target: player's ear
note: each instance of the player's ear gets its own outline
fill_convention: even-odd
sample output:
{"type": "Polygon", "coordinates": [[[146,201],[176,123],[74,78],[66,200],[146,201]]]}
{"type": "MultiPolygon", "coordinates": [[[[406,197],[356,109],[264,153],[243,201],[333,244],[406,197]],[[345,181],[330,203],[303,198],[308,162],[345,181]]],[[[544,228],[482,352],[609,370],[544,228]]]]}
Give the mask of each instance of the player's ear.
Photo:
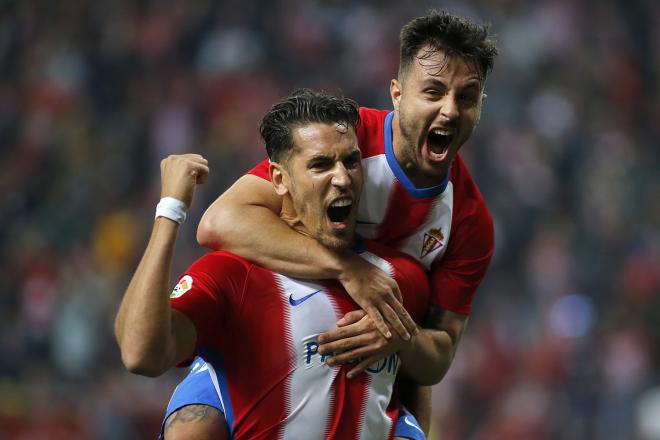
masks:
{"type": "Polygon", "coordinates": [[[390,92],[393,106],[396,111],[399,111],[399,105],[401,97],[401,83],[396,79],[392,79],[390,85],[390,92]]]}
{"type": "Polygon", "coordinates": [[[278,195],[283,196],[288,193],[289,177],[287,170],[279,163],[271,161],[269,167],[269,172],[270,178],[275,190],[278,195]]]}
{"type": "Polygon", "coordinates": [[[482,92],[481,99],[478,105],[476,118],[475,121],[475,126],[479,124],[480,121],[482,108],[487,99],[487,94],[483,93],[482,92]]]}

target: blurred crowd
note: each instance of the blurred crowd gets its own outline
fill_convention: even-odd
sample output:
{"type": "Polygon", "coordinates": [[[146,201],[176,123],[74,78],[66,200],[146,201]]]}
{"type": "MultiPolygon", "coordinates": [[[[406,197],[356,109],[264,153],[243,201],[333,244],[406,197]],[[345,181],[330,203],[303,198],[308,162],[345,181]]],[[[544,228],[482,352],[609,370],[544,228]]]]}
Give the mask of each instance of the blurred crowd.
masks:
{"type": "Polygon", "coordinates": [[[258,121],[273,102],[300,85],[343,94],[368,107],[391,108],[387,87],[398,66],[398,31],[403,24],[432,6],[490,24],[500,46],[480,126],[461,152],[485,196],[496,223],[496,252],[450,373],[435,389],[431,439],[660,439],[660,86],[660,3],[653,0],[490,0],[441,2],[256,0],[70,1],[7,0],[0,2],[0,271],[0,439],[110,439],[155,438],[168,399],[183,370],[154,380],[126,373],[111,330],[118,303],[144,247],[159,194],[159,160],[170,153],[198,152],[210,159],[211,177],[198,193],[178,243],[174,276],[205,251],[195,241],[196,225],[205,207],[265,154],[258,136],[258,121]]]}

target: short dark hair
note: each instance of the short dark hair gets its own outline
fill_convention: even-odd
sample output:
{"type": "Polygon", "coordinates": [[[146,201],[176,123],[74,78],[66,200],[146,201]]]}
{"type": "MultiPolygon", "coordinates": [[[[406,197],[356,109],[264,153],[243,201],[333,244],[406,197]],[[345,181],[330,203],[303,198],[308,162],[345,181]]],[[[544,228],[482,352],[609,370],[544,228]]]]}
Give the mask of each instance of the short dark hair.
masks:
{"type": "Polygon", "coordinates": [[[260,127],[260,133],[266,145],[267,154],[272,161],[279,162],[286,160],[293,147],[292,130],[297,127],[312,123],[336,123],[343,124],[354,129],[359,122],[359,112],[357,103],[349,98],[338,97],[322,92],[318,92],[308,89],[298,89],[275,104],[263,118],[260,127]]]}
{"type": "Polygon", "coordinates": [[[478,71],[479,76],[484,80],[491,71],[498,52],[494,39],[489,33],[489,26],[485,24],[478,24],[461,17],[455,16],[442,11],[431,10],[425,15],[414,19],[404,26],[400,33],[400,55],[399,78],[401,79],[417,56],[420,49],[426,45],[430,46],[431,54],[442,49],[448,56],[457,55],[474,64],[478,71]]]}

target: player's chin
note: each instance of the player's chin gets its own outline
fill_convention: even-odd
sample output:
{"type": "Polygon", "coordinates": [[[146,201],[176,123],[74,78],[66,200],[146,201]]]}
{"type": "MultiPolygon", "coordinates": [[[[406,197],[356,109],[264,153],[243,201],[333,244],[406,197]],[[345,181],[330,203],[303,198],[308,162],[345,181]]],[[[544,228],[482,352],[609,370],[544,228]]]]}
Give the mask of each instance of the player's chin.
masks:
{"type": "Polygon", "coordinates": [[[343,222],[340,224],[336,224],[339,222],[330,222],[326,231],[320,239],[321,243],[327,247],[334,250],[345,250],[350,248],[354,245],[355,231],[355,222],[343,222]]]}

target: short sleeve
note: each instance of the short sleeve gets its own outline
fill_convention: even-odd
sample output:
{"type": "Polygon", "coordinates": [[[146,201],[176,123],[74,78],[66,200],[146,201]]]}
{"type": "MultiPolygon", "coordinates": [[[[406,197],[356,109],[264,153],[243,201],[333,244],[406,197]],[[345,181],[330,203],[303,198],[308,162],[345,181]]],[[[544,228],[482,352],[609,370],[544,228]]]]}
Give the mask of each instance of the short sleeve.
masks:
{"type": "Polygon", "coordinates": [[[484,205],[480,207],[475,207],[471,215],[465,216],[455,224],[446,254],[431,266],[432,303],[459,314],[468,315],[471,310],[473,299],[477,289],[485,275],[493,254],[494,242],[493,220],[484,205]]]}
{"type": "Polygon", "coordinates": [[[214,252],[204,256],[191,265],[179,279],[170,296],[170,303],[172,308],[185,314],[192,322],[197,332],[196,351],[201,347],[222,344],[222,339],[233,311],[237,308],[243,298],[247,275],[251,264],[240,258],[224,252],[214,252]]]}

